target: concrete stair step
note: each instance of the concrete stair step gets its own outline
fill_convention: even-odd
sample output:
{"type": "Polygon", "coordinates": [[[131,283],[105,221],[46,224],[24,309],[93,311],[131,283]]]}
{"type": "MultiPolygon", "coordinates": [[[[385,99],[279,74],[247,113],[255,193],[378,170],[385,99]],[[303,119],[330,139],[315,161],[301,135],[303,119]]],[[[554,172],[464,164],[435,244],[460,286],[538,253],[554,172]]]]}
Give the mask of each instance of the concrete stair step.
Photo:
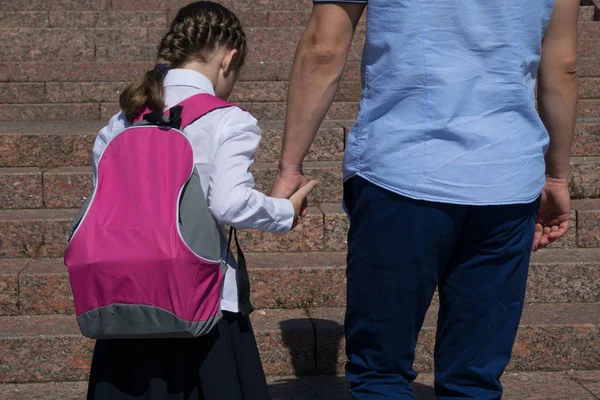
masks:
{"type": "Polygon", "coordinates": [[[579,16],[579,22],[582,23],[594,21],[594,19],[596,11],[596,7],[593,5],[583,5],[580,7],[579,16]]]}
{"type": "MultiPolygon", "coordinates": [[[[122,90],[127,86],[129,82],[59,82],[55,83],[49,82],[41,83],[0,83],[0,103],[9,104],[52,103],[114,102],[122,90]]],[[[256,82],[241,81],[237,84],[229,100],[234,103],[253,102],[285,102],[287,98],[288,82],[268,82],[264,81],[256,82]]],[[[361,89],[360,81],[345,81],[340,84],[335,101],[342,102],[355,102],[359,100],[361,89]]],[[[587,91],[581,94],[592,98],[600,98],[600,78],[583,78],[581,87],[587,91]]]]}
{"type": "MultiPolygon", "coordinates": [[[[0,83],[0,102],[4,104],[64,103],[73,103],[92,102],[96,103],[113,102],[118,95],[129,82],[40,82],[38,83],[0,83]]],[[[287,98],[288,81],[242,81],[237,84],[229,100],[235,103],[254,102],[285,102],[287,98]]],[[[355,102],[359,101],[362,88],[359,80],[341,82],[335,98],[335,102],[355,102]]],[[[580,99],[585,100],[591,100],[600,98],[600,78],[581,78],[579,87],[580,99]]]]}
{"type": "MultiPolygon", "coordinates": [[[[30,28],[0,28],[0,39],[11,43],[11,45],[2,47],[4,62],[77,62],[83,59],[87,61],[154,61],[156,54],[156,47],[166,28],[96,28],[92,29],[76,28],[30,28]]],[[[304,28],[250,28],[247,33],[250,52],[246,61],[291,62],[295,51],[295,46],[304,28]],[[272,34],[275,29],[278,33],[267,40],[267,34],[272,34]]],[[[360,60],[365,35],[358,34],[355,38],[350,52],[349,61],[360,60]]],[[[595,45],[587,43],[594,40],[589,39],[581,49],[587,52],[593,52],[595,45]]]]}
{"type": "MultiPolygon", "coordinates": [[[[40,82],[38,83],[0,83],[0,103],[16,105],[20,104],[31,106],[40,103],[54,104],[85,103],[112,103],[128,82],[40,82]]],[[[230,98],[233,103],[281,103],[287,100],[288,81],[242,81],[237,84],[230,98]]],[[[341,82],[334,101],[338,103],[349,102],[358,102],[362,88],[359,80],[341,82]]],[[[600,98],[600,78],[581,78],[579,88],[581,101],[585,105],[600,98]]]]}
{"type": "MultiPolygon", "coordinates": [[[[56,26],[30,25],[23,27],[7,26],[0,29],[0,39],[12,38],[17,46],[6,61],[24,61],[30,57],[44,57],[40,55],[32,55],[22,51],[31,48],[30,39],[34,37],[44,38],[45,45],[54,47],[67,32],[81,39],[80,45],[90,43],[99,46],[109,45],[116,40],[120,40],[124,44],[147,44],[156,46],[168,30],[165,20],[165,13],[137,14],[135,18],[126,13],[112,13],[100,12],[91,14],[87,13],[71,15],[61,12],[59,17],[66,21],[71,21],[78,16],[83,18],[76,22],[81,26],[56,26]],[[123,27],[124,20],[131,21],[123,27]],[[85,20],[92,19],[87,26],[85,20]],[[100,18],[100,26],[96,23],[100,18]],[[17,60],[14,58],[26,58],[17,60]]],[[[291,25],[289,26],[268,26],[248,27],[245,31],[251,49],[263,45],[275,45],[292,47],[293,51],[306,26],[301,25],[291,25]]],[[[579,23],[578,35],[581,51],[587,52],[598,48],[592,43],[600,39],[600,21],[579,23]]],[[[354,43],[363,46],[366,27],[361,25],[356,29],[354,43]]],[[[13,15],[0,13],[0,20],[7,19],[13,15]]],[[[62,50],[77,49],[71,41],[68,46],[62,50]]],[[[13,22],[19,20],[19,15],[15,15],[13,22]]]]}
{"type": "MultiPolygon", "coordinates": [[[[35,209],[31,210],[0,210],[0,257],[11,258],[43,258],[62,257],[67,242],[70,225],[77,211],[76,209],[35,209]]],[[[244,247],[255,252],[300,252],[345,251],[348,221],[339,204],[324,204],[315,207],[311,207],[308,214],[290,234],[282,235],[251,230],[242,230],[239,235],[244,247]]],[[[576,248],[574,247],[591,248],[600,247],[600,199],[587,199],[572,201],[572,228],[566,236],[553,246],[557,247],[576,248]]]]}
{"type": "MultiPolygon", "coordinates": [[[[64,122],[17,122],[0,124],[0,167],[38,167],[43,168],[67,166],[91,166],[91,150],[98,131],[105,125],[104,121],[66,121],[64,122]]],[[[332,121],[323,123],[307,157],[307,161],[338,161],[342,159],[344,147],[344,135],[351,123],[347,121],[332,121]]],[[[284,125],[283,121],[261,121],[262,137],[260,145],[255,157],[256,163],[273,163],[278,162],[284,125]]],[[[582,123],[580,127],[581,135],[580,148],[589,154],[597,151],[600,156],[600,119],[598,122],[582,123]]]]}
{"type": "MultiPolygon", "coordinates": [[[[599,336],[600,303],[591,304],[530,304],[525,307],[511,361],[508,371],[519,371],[544,370],[555,371],[571,369],[595,369],[600,359],[600,350],[588,351],[598,344],[599,336]]],[[[334,338],[340,338],[337,356],[337,372],[343,372],[344,358],[343,352],[344,344],[342,327],[345,309],[324,309],[309,310],[316,327],[317,337],[322,333],[322,339],[317,341],[317,355],[328,354],[327,357],[318,357],[318,361],[325,358],[326,368],[331,368],[331,360],[335,354],[333,344],[338,342],[334,338]]],[[[419,338],[415,368],[419,371],[425,372],[433,370],[433,349],[435,338],[436,310],[432,308],[428,314],[419,338]]]]}
{"type": "MultiPolygon", "coordinates": [[[[69,83],[82,83],[89,84],[93,82],[103,83],[118,82],[131,82],[139,78],[140,74],[153,67],[154,63],[150,61],[132,62],[118,62],[110,60],[106,62],[54,62],[8,62],[0,61],[0,82],[9,83],[28,83],[41,82],[56,83],[60,82],[69,83]]],[[[246,62],[240,74],[238,85],[245,81],[269,82],[288,81],[291,70],[291,62],[274,62],[266,60],[257,62],[246,62]]],[[[600,54],[596,57],[580,57],[578,61],[579,71],[582,83],[589,78],[600,77],[600,54]]],[[[345,81],[360,81],[360,62],[352,61],[346,64],[343,77],[345,81]]],[[[581,89],[585,94],[592,91],[593,83],[586,83],[590,87],[581,89]]]]}
{"type": "Polygon", "coordinates": [[[571,151],[573,156],[593,156],[600,155],[600,118],[580,118],[576,126],[575,133],[571,151]]]}
{"type": "MultiPolygon", "coordinates": [[[[26,122],[10,122],[0,123],[0,167],[38,167],[42,168],[68,166],[85,166],[91,164],[91,150],[96,134],[105,125],[106,121],[28,121],[26,122]]],[[[328,121],[323,123],[306,161],[337,161],[342,159],[344,146],[344,135],[351,127],[354,121],[328,121]]],[[[581,118],[577,124],[572,152],[573,156],[600,156],[600,118],[581,118]]],[[[259,123],[264,132],[255,159],[257,163],[273,163],[278,161],[284,125],[283,121],[273,121],[263,120],[259,123]]]]}
{"type": "MultiPolygon", "coordinates": [[[[6,26],[0,29],[0,39],[12,39],[14,45],[5,57],[5,61],[69,61],[78,51],[85,51],[92,59],[99,54],[93,51],[93,46],[114,49],[115,40],[123,45],[147,45],[155,47],[167,30],[167,25],[164,21],[165,14],[139,14],[134,18],[128,18],[133,22],[139,19],[140,24],[123,26],[120,20],[127,20],[128,14],[109,14],[102,12],[97,14],[107,21],[93,27],[94,21],[90,21],[91,26],[72,27],[29,25],[25,27],[6,26]],[[34,54],[30,51],[34,42],[58,51],[57,57],[51,60],[48,55],[34,54]],[[61,43],[69,34],[79,39],[61,43]],[[113,26],[108,22],[113,19],[113,26]]],[[[246,31],[251,54],[262,46],[278,46],[281,51],[288,46],[293,54],[296,45],[304,30],[304,26],[248,27],[246,31]]],[[[598,42],[600,38],[600,21],[580,23],[578,32],[580,56],[597,56],[598,42]]],[[[354,45],[363,47],[366,27],[361,25],[357,29],[354,39],[354,45]]],[[[4,14],[0,12],[0,20],[12,18],[13,23],[19,20],[19,15],[4,14]]],[[[96,16],[84,13],[77,23],[84,24],[88,15],[97,20],[96,16]]],[[[59,13],[64,20],[69,20],[69,14],[59,13]]]]}
{"type": "MultiPolygon", "coordinates": [[[[84,82],[88,83],[95,82],[133,82],[144,72],[154,66],[153,61],[129,62],[5,62],[0,62],[0,82],[84,82]]],[[[291,62],[247,62],[241,70],[238,85],[245,81],[288,81],[291,70],[291,62]]],[[[360,62],[348,62],[344,72],[344,80],[356,81],[360,79],[360,62]]],[[[598,74],[593,76],[600,76],[594,69],[595,63],[589,62],[590,66],[582,69],[581,73],[598,74]]]]}
{"type": "MultiPolygon", "coordinates": [[[[34,104],[0,104],[0,122],[21,121],[62,121],[77,120],[84,121],[101,120],[106,121],[120,110],[118,103],[105,102],[107,103],[56,103],[34,104]]],[[[285,118],[286,102],[240,102],[239,105],[245,108],[256,118],[260,120],[281,120],[285,118]]],[[[349,102],[335,101],[326,115],[326,120],[352,120],[356,118],[358,111],[358,102],[349,102]]],[[[585,99],[579,101],[578,117],[585,118],[600,118],[600,99],[585,99]]]]}
{"type": "MultiPolygon", "coordinates": [[[[116,11],[112,10],[96,11],[76,11],[72,10],[52,11],[0,11],[0,21],[4,28],[68,28],[72,29],[81,28],[91,29],[96,28],[148,28],[167,27],[177,10],[172,9],[164,10],[150,11],[143,10],[135,11],[116,11]]],[[[235,11],[245,29],[260,27],[280,27],[284,28],[295,27],[304,27],[310,16],[310,11],[301,11],[297,12],[289,11],[235,11]]],[[[592,20],[588,10],[583,10],[581,22],[588,22],[592,20]]]]}
{"type": "MultiPolygon", "coordinates": [[[[41,208],[43,204],[47,208],[79,208],[83,199],[89,195],[92,183],[90,167],[60,167],[55,169],[49,169],[42,173],[40,169],[32,168],[0,168],[0,188],[7,188],[0,192],[0,208],[41,208]],[[44,190],[42,195],[40,183],[43,179],[44,190]]],[[[321,202],[335,202],[341,199],[342,174],[340,161],[327,162],[306,162],[304,169],[308,177],[320,180],[320,184],[311,195],[313,200],[321,202]]],[[[256,188],[264,192],[269,192],[277,172],[277,164],[273,163],[261,164],[253,164],[252,169],[256,183],[256,188]]]]}
{"type": "MultiPolygon", "coordinates": [[[[132,11],[114,10],[92,11],[87,10],[9,11],[0,11],[0,24],[6,28],[25,28],[34,26],[38,28],[132,28],[146,27],[155,29],[159,26],[163,25],[167,27],[176,10],[172,9],[151,11],[143,10],[132,11]]],[[[240,11],[233,9],[245,28],[270,28],[277,27],[284,28],[305,27],[310,17],[310,10],[290,11],[282,10],[240,11]]],[[[581,25],[593,25],[596,8],[592,5],[580,6],[579,21],[581,25]]],[[[364,15],[358,26],[364,25],[366,19],[364,15]]]]}
{"type": "MultiPolygon", "coordinates": [[[[0,11],[75,11],[79,10],[94,11],[102,11],[106,10],[121,11],[139,11],[144,12],[155,11],[176,10],[190,3],[186,0],[142,0],[138,1],[130,0],[36,0],[24,3],[19,2],[6,2],[0,3],[0,11]]],[[[237,12],[246,11],[310,11],[313,2],[309,0],[224,0],[220,3],[237,12]]]]}
{"type": "MultiPolygon", "coordinates": [[[[69,208],[78,208],[89,194],[92,186],[92,175],[91,168],[87,166],[79,167],[62,167],[50,169],[30,168],[0,168],[0,209],[69,208]]],[[[320,184],[311,195],[314,201],[329,203],[342,202],[342,173],[340,161],[324,161],[310,162],[304,164],[303,168],[307,177],[319,180],[320,184]]],[[[570,189],[573,199],[600,198],[600,157],[573,157],[570,180],[570,189]]],[[[254,176],[256,189],[268,193],[276,177],[278,167],[278,163],[256,163],[251,168],[254,176]]],[[[276,135],[273,142],[267,143],[271,149],[268,153],[276,159],[279,146],[278,139],[276,135]]],[[[341,128],[327,132],[337,136],[339,146],[343,145],[341,128]]],[[[325,153],[323,157],[330,155],[325,153]]],[[[328,141],[327,144],[334,144],[328,141]]]]}
{"type": "MultiPolygon", "coordinates": [[[[249,253],[247,257],[252,288],[252,300],[255,307],[262,309],[298,309],[345,306],[346,296],[345,260],[346,252],[316,252],[312,253],[249,253]]],[[[62,259],[5,259],[0,261],[0,286],[4,292],[0,299],[0,316],[70,314],[75,312],[67,271],[62,259]]],[[[531,303],[600,303],[600,249],[553,249],[535,253],[531,261],[526,302],[531,303]]]]}
{"type": "MultiPolygon", "coordinates": [[[[600,394],[597,382],[600,382],[600,371],[590,371],[578,372],[534,372],[506,373],[502,379],[504,389],[503,400],[534,400],[538,399],[553,400],[596,400],[600,394]]],[[[268,377],[271,395],[273,400],[350,400],[346,378],[339,376],[324,376],[320,377],[268,377]]],[[[0,384],[0,397],[6,400],[57,400],[78,400],[85,397],[87,389],[87,381],[71,382],[18,384],[0,384]]],[[[433,385],[434,378],[432,374],[424,374],[419,376],[413,386],[413,390],[417,400],[436,400],[433,385]]]]}
{"type": "Polygon", "coordinates": [[[580,77],[596,77],[600,76],[600,54],[595,56],[581,57],[578,58],[578,66],[580,74],[580,77]]]}
{"type": "MultiPolygon", "coordinates": [[[[46,103],[44,104],[0,104],[0,122],[21,121],[88,121],[99,120],[106,121],[120,110],[118,103],[46,103]]],[[[251,112],[254,117],[260,120],[282,120],[285,116],[285,102],[240,102],[239,105],[251,112]]],[[[327,120],[351,120],[356,118],[358,107],[357,102],[334,102],[326,117],[327,120]]],[[[593,108],[596,101],[600,104],[600,100],[582,100],[590,104],[583,104],[586,108],[582,108],[581,116],[595,116],[596,112],[593,108]]]]}
{"type": "MultiPolygon", "coordinates": [[[[0,383],[43,382],[85,380],[89,369],[93,341],[80,336],[74,316],[12,316],[0,318],[0,346],[2,350],[0,368],[0,383]]],[[[320,308],[306,311],[298,310],[263,310],[253,313],[252,320],[266,374],[276,376],[303,375],[333,375],[342,372],[345,361],[343,333],[343,308],[320,308]]],[[[600,364],[599,344],[600,304],[532,304],[526,306],[514,349],[509,371],[549,371],[592,370],[600,364]]],[[[436,310],[432,308],[428,314],[419,340],[415,365],[416,369],[423,372],[431,371],[433,366],[433,348],[435,333],[436,310]]]]}
{"type": "MultiPolygon", "coordinates": [[[[127,11],[104,10],[100,11],[77,10],[45,11],[0,11],[0,25],[5,28],[67,28],[72,29],[83,28],[87,29],[102,28],[144,28],[155,29],[167,28],[177,10],[173,9],[149,11],[145,10],[127,11]]],[[[276,28],[305,27],[310,17],[311,11],[272,11],[268,10],[256,11],[240,11],[234,10],[245,30],[250,31],[251,28],[276,28]]],[[[584,7],[581,13],[581,22],[589,22],[593,20],[589,10],[584,7]]]]}
{"type": "MultiPolygon", "coordinates": [[[[0,257],[20,257],[35,258],[62,257],[67,242],[70,225],[76,213],[77,209],[43,209],[39,210],[0,210],[0,257]]],[[[286,235],[282,235],[251,230],[244,230],[239,232],[240,239],[246,249],[256,252],[291,252],[314,251],[341,251],[345,248],[347,220],[339,205],[337,208],[322,210],[323,207],[310,207],[308,216],[302,219],[294,231],[286,235]]]]}

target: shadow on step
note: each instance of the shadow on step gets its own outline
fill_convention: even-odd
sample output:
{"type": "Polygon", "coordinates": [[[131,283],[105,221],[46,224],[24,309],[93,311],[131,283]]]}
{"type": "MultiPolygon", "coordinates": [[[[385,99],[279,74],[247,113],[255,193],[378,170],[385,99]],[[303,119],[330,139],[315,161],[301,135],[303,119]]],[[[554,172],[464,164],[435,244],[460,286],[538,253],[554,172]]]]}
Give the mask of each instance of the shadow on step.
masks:
{"type": "MultiPolygon", "coordinates": [[[[272,400],[351,400],[346,379],[342,376],[344,372],[345,359],[343,334],[343,326],[335,321],[323,319],[309,318],[281,321],[280,326],[284,345],[289,349],[295,377],[289,378],[273,378],[269,381],[272,400]],[[303,325],[310,321],[314,331],[301,333],[292,328],[303,325]]],[[[434,388],[418,383],[413,383],[413,390],[417,400],[435,400],[434,388]]]]}

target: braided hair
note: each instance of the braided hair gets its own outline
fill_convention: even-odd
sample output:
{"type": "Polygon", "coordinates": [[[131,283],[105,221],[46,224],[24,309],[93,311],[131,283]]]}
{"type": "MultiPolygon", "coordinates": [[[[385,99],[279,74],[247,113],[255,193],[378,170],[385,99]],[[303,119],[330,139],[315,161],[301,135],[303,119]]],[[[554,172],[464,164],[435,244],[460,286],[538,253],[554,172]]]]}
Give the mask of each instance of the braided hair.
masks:
{"type": "Polygon", "coordinates": [[[207,62],[218,48],[222,46],[239,51],[231,64],[234,71],[238,71],[243,65],[247,52],[247,46],[246,37],[240,22],[233,12],[221,5],[210,1],[198,1],[181,8],[172,22],[169,30],[162,39],[158,47],[157,66],[145,73],[141,80],[128,86],[120,95],[120,106],[127,120],[132,121],[136,119],[146,106],[153,110],[161,110],[165,107],[163,86],[166,69],[177,68],[190,61],[195,61],[207,62]]]}

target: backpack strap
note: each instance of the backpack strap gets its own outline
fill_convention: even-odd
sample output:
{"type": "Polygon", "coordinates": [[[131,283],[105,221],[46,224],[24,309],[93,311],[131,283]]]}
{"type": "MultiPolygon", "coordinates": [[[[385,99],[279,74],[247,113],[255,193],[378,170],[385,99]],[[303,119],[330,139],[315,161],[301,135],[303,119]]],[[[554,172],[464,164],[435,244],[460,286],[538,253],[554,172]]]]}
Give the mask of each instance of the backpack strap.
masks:
{"type": "Polygon", "coordinates": [[[165,126],[177,129],[182,130],[202,117],[215,110],[230,107],[235,107],[242,108],[232,103],[228,102],[208,93],[204,93],[194,95],[184,100],[162,114],[156,111],[146,108],[134,122],[135,125],[144,121],[152,125],[165,126]]]}
{"type": "Polygon", "coordinates": [[[183,113],[181,117],[181,128],[182,130],[202,117],[214,110],[231,107],[236,107],[244,109],[234,104],[210,94],[205,93],[194,95],[182,101],[177,105],[183,107],[183,113]]]}

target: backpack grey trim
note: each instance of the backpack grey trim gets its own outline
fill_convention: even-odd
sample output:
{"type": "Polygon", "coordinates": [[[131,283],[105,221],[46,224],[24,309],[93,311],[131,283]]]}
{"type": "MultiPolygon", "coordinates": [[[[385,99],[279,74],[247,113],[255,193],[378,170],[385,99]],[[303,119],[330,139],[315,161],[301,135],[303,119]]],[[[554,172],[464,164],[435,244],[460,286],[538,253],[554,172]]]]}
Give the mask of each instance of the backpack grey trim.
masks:
{"type": "Polygon", "coordinates": [[[71,240],[75,232],[83,219],[89,208],[95,193],[95,189],[92,189],[90,195],[86,198],[71,224],[69,234],[69,241],[71,240]]]}
{"type": "Polygon", "coordinates": [[[181,236],[184,241],[191,250],[199,256],[208,260],[220,260],[221,252],[221,238],[217,224],[212,215],[208,207],[201,184],[200,177],[196,167],[190,178],[184,187],[180,198],[179,207],[179,228],[181,236]]]}
{"type": "Polygon", "coordinates": [[[96,308],[78,316],[77,321],[83,335],[95,339],[109,339],[126,338],[130,339],[141,338],[194,338],[208,333],[222,318],[222,314],[211,317],[206,321],[191,322],[182,319],[170,312],[157,307],[143,305],[113,304],[109,306],[96,308]]]}

